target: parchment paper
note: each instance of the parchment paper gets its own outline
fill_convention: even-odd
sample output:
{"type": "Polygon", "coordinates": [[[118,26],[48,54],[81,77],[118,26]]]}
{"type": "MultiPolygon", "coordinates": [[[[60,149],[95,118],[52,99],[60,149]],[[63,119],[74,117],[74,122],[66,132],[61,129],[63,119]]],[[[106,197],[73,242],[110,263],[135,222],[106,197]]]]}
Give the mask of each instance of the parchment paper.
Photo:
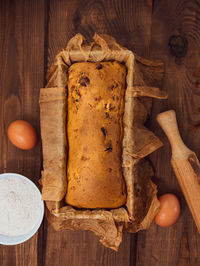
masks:
{"type": "Polygon", "coordinates": [[[88,44],[81,34],[76,34],[68,43],[65,49],[58,53],[53,64],[48,71],[46,88],[42,88],[40,92],[40,107],[41,129],[43,152],[42,193],[42,197],[46,204],[46,215],[55,230],[71,229],[69,230],[89,230],[93,232],[98,236],[101,243],[107,247],[117,250],[122,240],[122,232],[124,228],[130,232],[135,232],[149,227],[159,207],[159,203],[156,195],[157,191],[156,186],[151,180],[153,173],[151,166],[144,157],[156,150],[162,145],[161,141],[150,131],[144,125],[147,117],[150,113],[151,108],[152,98],[167,99],[166,93],[158,89],[161,85],[164,72],[163,64],[160,62],[153,62],[139,57],[129,50],[121,46],[111,37],[106,35],[102,36],[95,34],[93,38],[94,42],[88,44]],[[82,210],[74,208],[68,205],[64,202],[63,198],[66,193],[67,181],[66,171],[67,159],[66,123],[67,115],[67,90],[68,70],[69,66],[75,62],[88,61],[93,62],[110,61],[115,60],[126,65],[127,69],[126,84],[124,117],[123,121],[124,131],[124,135],[122,149],[122,160],[123,174],[125,179],[127,191],[127,198],[126,205],[118,209],[82,210]]]}

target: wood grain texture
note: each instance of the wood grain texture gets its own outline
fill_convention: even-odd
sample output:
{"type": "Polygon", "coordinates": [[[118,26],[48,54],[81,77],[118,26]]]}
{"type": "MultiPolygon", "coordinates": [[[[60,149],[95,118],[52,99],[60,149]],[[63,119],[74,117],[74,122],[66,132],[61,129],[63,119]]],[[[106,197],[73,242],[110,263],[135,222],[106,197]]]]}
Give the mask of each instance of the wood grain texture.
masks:
{"type": "Polygon", "coordinates": [[[160,228],[153,223],[149,230],[133,235],[127,233],[123,233],[123,240],[118,253],[103,247],[98,241],[97,237],[89,232],[75,232],[69,231],[55,232],[45,219],[43,225],[32,239],[21,245],[12,247],[0,246],[0,265],[6,266],[23,265],[50,265],[91,266],[95,265],[104,266],[108,265],[170,266],[200,265],[200,257],[199,253],[200,241],[199,235],[170,164],[171,152],[167,139],[155,119],[157,114],[168,109],[175,109],[182,138],[188,147],[192,149],[200,157],[200,64],[200,2],[193,0],[82,0],[1,0],[0,5],[0,53],[1,57],[0,66],[0,130],[1,134],[0,143],[0,172],[16,172],[26,175],[36,183],[40,175],[41,161],[41,143],[32,151],[21,151],[12,146],[8,141],[6,133],[7,127],[11,121],[19,118],[27,120],[33,124],[39,133],[39,111],[38,100],[39,88],[44,86],[47,68],[52,62],[56,53],[62,49],[73,35],[80,32],[88,39],[92,38],[94,32],[110,34],[121,44],[134,51],[141,56],[153,59],[160,59],[164,61],[166,70],[163,88],[168,94],[170,98],[166,101],[154,101],[153,112],[148,122],[148,126],[161,138],[165,145],[161,149],[150,156],[155,172],[154,182],[158,184],[159,194],[166,192],[174,192],[180,198],[182,210],[180,218],[176,224],[166,229],[160,228]]]}
{"type": "Polygon", "coordinates": [[[152,31],[150,47],[151,52],[150,57],[160,59],[165,62],[165,78],[163,88],[169,95],[168,100],[164,102],[154,101],[153,113],[149,125],[152,130],[159,136],[164,143],[164,147],[150,156],[152,162],[156,171],[156,176],[154,181],[158,184],[159,194],[169,192],[173,192],[180,198],[182,210],[180,218],[176,224],[167,229],[162,229],[153,224],[148,232],[138,234],[138,248],[137,252],[138,256],[137,265],[184,265],[200,265],[198,252],[200,239],[195,224],[189,211],[180,188],[170,165],[171,151],[168,141],[155,119],[157,113],[170,109],[174,109],[176,111],[180,132],[185,144],[199,156],[200,149],[199,148],[200,132],[198,124],[199,118],[199,89],[197,85],[198,77],[195,77],[194,72],[198,75],[199,51],[199,36],[198,38],[199,30],[200,6],[198,1],[185,1],[177,0],[173,1],[154,1],[154,7],[152,17],[152,31]],[[175,43],[170,43],[171,36],[176,36],[175,43]],[[188,43],[188,50],[184,45],[184,38],[188,43]],[[143,251],[143,256],[140,255],[143,251]]]}
{"type": "MultiPolygon", "coordinates": [[[[71,0],[69,1],[50,1],[49,6],[49,10],[48,59],[48,67],[53,61],[53,59],[58,51],[63,48],[71,37],[77,33],[81,33],[90,41],[95,32],[102,34],[109,34],[115,37],[118,42],[126,47],[135,51],[140,55],[147,56],[149,55],[149,46],[151,39],[151,20],[152,6],[143,0],[133,1],[124,0],[124,1],[109,0],[99,1],[90,0],[90,1],[71,0]],[[141,38],[144,34],[145,38],[141,38]]],[[[90,240],[87,244],[90,251],[88,254],[88,260],[93,262],[96,265],[130,265],[134,264],[135,258],[135,254],[133,251],[136,241],[136,235],[127,235],[126,238],[127,245],[126,246],[126,260],[124,259],[122,249],[116,254],[114,256],[112,252],[101,246],[101,252],[94,256],[99,245],[97,238],[90,233],[84,232],[63,232],[59,232],[53,236],[59,246],[68,238],[69,242],[75,237],[80,238],[82,234],[91,235],[90,240]],[[107,256],[107,260],[102,264],[102,257],[107,256]]],[[[87,265],[85,260],[79,262],[74,257],[74,261],[68,261],[71,259],[68,253],[64,253],[65,260],[70,262],[70,265],[87,265]]],[[[51,245],[52,241],[47,240],[46,252],[50,255],[55,248],[51,245]]],[[[85,254],[86,250],[81,246],[79,246],[79,253],[85,254]]],[[[48,265],[52,261],[51,257],[46,257],[46,264],[48,265]]],[[[52,233],[48,234],[51,238],[52,233]]],[[[124,245],[124,239],[122,246],[124,245]]]]}
{"type": "MultiPolygon", "coordinates": [[[[0,150],[1,150],[0,167],[0,172],[16,172],[27,176],[37,184],[40,175],[41,161],[41,152],[40,141],[32,151],[22,151],[13,146],[7,139],[7,128],[10,122],[17,119],[24,119],[30,122],[37,130],[40,135],[39,122],[39,108],[38,101],[39,89],[43,86],[44,78],[44,20],[44,1],[11,1],[0,1],[0,16],[1,20],[0,43],[0,52],[1,56],[0,65],[0,75],[1,85],[0,89],[1,127],[0,150]]],[[[20,245],[8,247],[4,246],[0,246],[0,264],[8,266],[20,265],[38,265],[38,258],[37,245],[39,244],[38,237],[38,233],[28,241],[20,245]]]]}
{"type": "MultiPolygon", "coordinates": [[[[52,228],[49,225],[47,230],[46,253],[52,255],[45,257],[45,265],[60,265],[64,262],[68,265],[116,265],[130,265],[130,259],[134,258],[130,253],[130,246],[134,245],[134,241],[131,240],[131,234],[124,234],[124,238],[118,253],[108,249],[101,245],[97,237],[90,232],[74,232],[70,231],[54,232],[52,228]],[[62,257],[58,256],[55,256],[57,250],[63,250],[62,257]],[[65,247],[67,248],[68,252],[64,252],[65,247]],[[77,248],[79,250],[79,254],[77,257],[77,248]]],[[[57,52],[65,46],[70,38],[75,34],[79,32],[83,34],[87,38],[91,39],[95,31],[102,33],[108,33],[107,21],[105,11],[111,9],[105,7],[106,3],[99,1],[76,1],[58,1],[50,1],[49,10],[49,31],[48,46],[49,50],[48,59],[48,65],[51,64],[57,52]],[[100,19],[100,23],[97,23],[97,19],[100,19]],[[99,31],[96,27],[96,24],[99,27],[99,31]],[[58,31],[63,33],[58,35],[58,31]]],[[[116,9],[112,8],[113,12],[116,9]]]]}
{"type": "Polygon", "coordinates": [[[94,266],[109,265],[114,265],[118,266],[125,265],[130,265],[130,236],[127,232],[123,236],[123,241],[119,249],[118,253],[110,249],[106,248],[99,243],[98,239],[92,232],[82,231],[66,231],[55,232],[49,225],[47,233],[47,241],[46,250],[45,265],[75,265],[79,266],[88,265],[94,266]]]}
{"type": "Polygon", "coordinates": [[[177,125],[176,115],[174,110],[168,110],[170,111],[160,113],[157,117],[157,120],[160,125],[168,138],[171,145],[172,152],[171,163],[175,174],[186,200],[191,213],[195,222],[198,231],[200,234],[200,226],[199,215],[200,211],[199,207],[200,197],[199,174],[199,162],[197,157],[195,153],[186,147],[181,138],[179,132],[177,125]]]}

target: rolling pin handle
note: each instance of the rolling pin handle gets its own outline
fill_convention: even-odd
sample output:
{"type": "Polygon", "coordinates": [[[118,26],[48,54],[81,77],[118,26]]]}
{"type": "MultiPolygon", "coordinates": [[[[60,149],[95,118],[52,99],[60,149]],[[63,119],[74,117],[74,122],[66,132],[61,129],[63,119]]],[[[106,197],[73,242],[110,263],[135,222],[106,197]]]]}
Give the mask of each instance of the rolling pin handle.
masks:
{"type": "Polygon", "coordinates": [[[191,150],[187,148],[183,142],[181,137],[179,131],[177,123],[176,115],[174,110],[171,110],[158,114],[156,119],[164,131],[169,140],[170,143],[172,148],[172,157],[176,156],[176,154],[183,153],[183,152],[186,153],[191,152],[191,150]]]}
{"type": "Polygon", "coordinates": [[[172,149],[172,154],[171,163],[174,171],[187,202],[195,222],[200,234],[200,164],[198,159],[195,153],[186,147],[181,138],[179,132],[175,112],[174,110],[169,110],[169,111],[158,114],[157,119],[158,122],[164,131],[168,138],[170,142],[172,149]]]}

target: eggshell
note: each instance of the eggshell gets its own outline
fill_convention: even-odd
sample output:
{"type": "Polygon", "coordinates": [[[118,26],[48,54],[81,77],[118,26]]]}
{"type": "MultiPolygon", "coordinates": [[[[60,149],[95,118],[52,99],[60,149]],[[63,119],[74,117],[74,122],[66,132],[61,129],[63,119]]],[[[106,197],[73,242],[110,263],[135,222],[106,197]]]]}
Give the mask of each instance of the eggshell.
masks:
{"type": "Polygon", "coordinates": [[[21,149],[26,150],[32,149],[36,144],[37,142],[37,135],[36,131],[31,124],[23,120],[16,120],[9,125],[8,130],[8,137],[12,144],[21,149]]]}
{"type": "Polygon", "coordinates": [[[180,213],[180,204],[178,198],[173,194],[168,193],[163,195],[159,198],[160,204],[160,209],[158,213],[155,217],[155,223],[160,226],[163,227],[167,227],[172,225],[176,222],[179,217],[180,213]]]}

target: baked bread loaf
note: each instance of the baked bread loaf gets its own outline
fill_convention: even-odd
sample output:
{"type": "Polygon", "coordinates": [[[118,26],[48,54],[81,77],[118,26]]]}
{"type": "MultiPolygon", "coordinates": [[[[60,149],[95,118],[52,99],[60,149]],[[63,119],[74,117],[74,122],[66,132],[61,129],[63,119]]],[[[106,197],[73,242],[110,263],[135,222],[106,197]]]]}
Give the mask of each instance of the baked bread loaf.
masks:
{"type": "Polygon", "coordinates": [[[122,206],[126,200],[126,191],[125,184],[122,173],[121,156],[123,133],[123,122],[124,100],[126,70],[125,66],[115,61],[113,62],[103,62],[99,63],[85,62],[75,63],[69,67],[68,92],[68,112],[67,131],[69,152],[68,153],[68,168],[67,166],[68,185],[66,197],[66,202],[71,205],[80,208],[116,208],[122,206]]]}

